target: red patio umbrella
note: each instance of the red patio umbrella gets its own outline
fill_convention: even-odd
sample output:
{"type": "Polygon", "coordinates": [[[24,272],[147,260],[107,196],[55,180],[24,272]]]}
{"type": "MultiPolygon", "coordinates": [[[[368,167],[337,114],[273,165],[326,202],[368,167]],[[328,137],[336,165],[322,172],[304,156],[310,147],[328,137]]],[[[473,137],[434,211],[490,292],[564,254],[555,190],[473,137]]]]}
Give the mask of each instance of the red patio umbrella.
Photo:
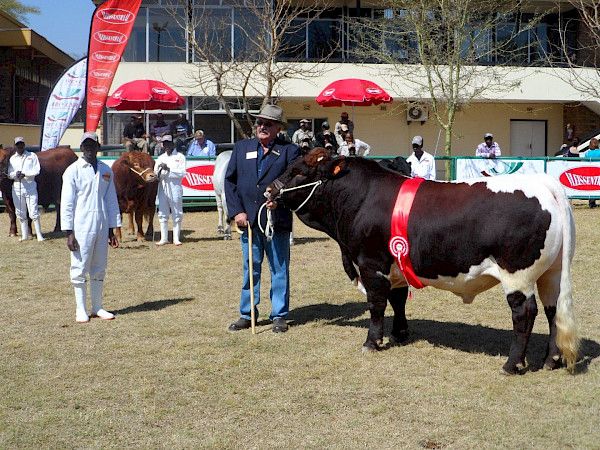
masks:
{"type": "Polygon", "coordinates": [[[106,105],[117,110],[140,110],[175,109],[185,104],[185,99],[163,82],[155,80],[135,80],[124,84],[114,91],[112,95],[108,98],[106,105]]]}
{"type": "Polygon", "coordinates": [[[367,80],[357,79],[349,78],[351,79],[343,79],[335,81],[328,85],[316,98],[317,103],[323,106],[340,106],[344,105],[359,106],[366,106],[375,105],[392,102],[392,97],[383,89],[375,83],[367,80]]]}

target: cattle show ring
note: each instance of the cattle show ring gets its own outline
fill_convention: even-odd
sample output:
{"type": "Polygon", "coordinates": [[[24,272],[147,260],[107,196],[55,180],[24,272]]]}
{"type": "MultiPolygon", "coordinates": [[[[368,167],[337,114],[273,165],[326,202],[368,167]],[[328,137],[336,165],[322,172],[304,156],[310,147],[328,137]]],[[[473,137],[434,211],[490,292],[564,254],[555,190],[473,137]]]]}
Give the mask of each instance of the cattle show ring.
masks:
{"type": "MultiPolygon", "coordinates": [[[[446,289],[412,289],[406,305],[407,334],[389,306],[381,321],[383,336],[376,338],[377,351],[361,351],[361,343],[373,330],[370,306],[345,272],[344,251],[334,239],[294,218],[294,244],[291,249],[291,308],[288,334],[270,333],[271,322],[260,316],[256,333],[227,333],[227,325],[237,314],[241,273],[238,233],[227,241],[217,231],[218,216],[214,208],[192,206],[184,211],[182,246],[157,246],[124,230],[122,246],[110,250],[104,303],[118,318],[109,322],[94,320],[84,326],[73,321],[72,290],[68,279],[69,261],[63,232],[52,232],[56,219],[52,208],[40,217],[47,241],[41,243],[8,237],[9,215],[0,214],[3,323],[0,342],[2,353],[2,447],[169,447],[268,448],[272,447],[413,448],[596,448],[598,440],[600,321],[595,313],[599,279],[596,269],[600,244],[597,234],[597,210],[574,198],[571,203],[577,238],[571,268],[573,309],[580,341],[573,368],[548,367],[548,316],[538,296],[537,318],[531,317],[526,359],[517,361],[519,375],[507,376],[503,369],[514,355],[510,342],[521,337],[514,329],[505,291],[500,284],[465,302],[446,289]]],[[[477,210],[480,225],[500,234],[516,262],[538,245],[531,235],[523,245],[518,241],[533,224],[516,216],[505,222],[491,198],[477,210]]],[[[192,160],[188,185],[213,188],[197,167],[214,166],[214,160],[192,160]]],[[[453,251],[465,258],[478,237],[455,228],[451,231],[461,237],[453,251]]],[[[451,223],[462,210],[458,203],[438,220],[437,224],[451,223]]],[[[263,278],[261,311],[268,311],[269,278],[263,278]]],[[[288,201],[293,207],[306,198],[310,190],[299,189],[288,201]]],[[[360,169],[349,165],[347,178],[360,169]]],[[[473,220],[462,217],[465,228],[473,220]]],[[[348,241],[345,246],[366,245],[348,241]]]]}

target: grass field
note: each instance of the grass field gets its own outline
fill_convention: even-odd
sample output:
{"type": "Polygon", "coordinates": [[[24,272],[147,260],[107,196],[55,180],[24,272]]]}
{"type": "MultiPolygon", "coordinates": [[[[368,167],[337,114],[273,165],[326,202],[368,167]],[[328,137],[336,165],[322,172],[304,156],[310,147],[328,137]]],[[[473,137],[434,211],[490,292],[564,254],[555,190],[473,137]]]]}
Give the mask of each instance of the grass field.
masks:
{"type": "MultiPolygon", "coordinates": [[[[75,324],[73,294],[68,278],[69,259],[64,237],[52,234],[44,243],[8,238],[8,217],[0,215],[0,448],[196,448],[323,448],[600,448],[600,322],[598,294],[600,283],[600,209],[589,210],[582,202],[575,205],[578,239],[573,271],[575,307],[583,340],[581,360],[573,377],[564,370],[541,371],[547,336],[546,320],[541,306],[527,354],[531,371],[521,376],[506,377],[499,372],[507,357],[512,332],[511,313],[499,288],[492,289],[467,306],[451,294],[429,288],[416,292],[407,307],[411,337],[408,344],[365,356],[361,351],[369,322],[364,299],[344,275],[336,242],[296,222],[296,244],[292,250],[291,328],[287,334],[274,335],[268,322],[268,276],[264,283],[258,334],[226,332],[227,325],[238,317],[241,254],[238,239],[226,243],[216,237],[216,212],[197,212],[184,214],[184,246],[159,248],[127,239],[121,248],[110,251],[104,306],[118,315],[111,323],[95,319],[88,324],[75,324]]],[[[43,215],[43,229],[53,227],[54,213],[43,215]]],[[[386,334],[392,328],[388,316],[386,334]]]]}

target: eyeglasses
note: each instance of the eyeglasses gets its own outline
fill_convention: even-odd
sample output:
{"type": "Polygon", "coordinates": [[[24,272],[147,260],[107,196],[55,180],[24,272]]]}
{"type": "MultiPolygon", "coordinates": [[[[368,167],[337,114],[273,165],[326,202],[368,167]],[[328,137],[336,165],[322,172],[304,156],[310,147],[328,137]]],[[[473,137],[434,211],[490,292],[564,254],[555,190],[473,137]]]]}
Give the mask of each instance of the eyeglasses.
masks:
{"type": "Polygon", "coordinates": [[[273,122],[265,121],[259,119],[259,120],[256,121],[256,126],[264,126],[268,128],[273,126],[274,124],[273,122]]]}

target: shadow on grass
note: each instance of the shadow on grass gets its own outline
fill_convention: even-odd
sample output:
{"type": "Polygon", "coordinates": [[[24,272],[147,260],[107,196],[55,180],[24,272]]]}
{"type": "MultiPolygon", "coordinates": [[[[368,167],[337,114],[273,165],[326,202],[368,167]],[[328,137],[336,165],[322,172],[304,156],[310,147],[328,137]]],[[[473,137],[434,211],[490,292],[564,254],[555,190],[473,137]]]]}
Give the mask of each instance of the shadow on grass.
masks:
{"type": "Polygon", "coordinates": [[[112,310],[113,314],[120,315],[139,312],[157,311],[178,304],[182,302],[187,302],[191,301],[195,299],[194,297],[184,297],[186,298],[164,299],[165,300],[148,301],[137,305],[131,306],[117,310],[112,310]]]}
{"type": "Polygon", "coordinates": [[[307,244],[315,242],[327,241],[332,240],[328,237],[294,237],[294,245],[300,245],[307,244]]]}
{"type": "MultiPolygon", "coordinates": [[[[469,353],[482,353],[492,356],[508,356],[513,334],[512,329],[498,329],[484,326],[453,322],[446,322],[423,319],[408,319],[409,336],[404,345],[419,341],[426,341],[435,346],[446,347],[469,353]]],[[[342,305],[320,304],[301,307],[291,311],[289,318],[293,327],[319,320],[326,320],[330,325],[358,327],[368,329],[370,320],[366,318],[356,319],[368,311],[366,303],[360,302],[349,302],[342,305]]],[[[548,339],[548,334],[532,333],[528,347],[528,359],[531,371],[539,370],[543,365],[548,339]]],[[[585,372],[592,361],[600,356],[600,344],[592,339],[581,339],[580,358],[577,364],[576,373],[585,372]]],[[[385,331],[388,336],[392,328],[392,317],[385,317],[385,331]]],[[[512,326],[509,312],[507,314],[507,326],[512,326]]]]}

